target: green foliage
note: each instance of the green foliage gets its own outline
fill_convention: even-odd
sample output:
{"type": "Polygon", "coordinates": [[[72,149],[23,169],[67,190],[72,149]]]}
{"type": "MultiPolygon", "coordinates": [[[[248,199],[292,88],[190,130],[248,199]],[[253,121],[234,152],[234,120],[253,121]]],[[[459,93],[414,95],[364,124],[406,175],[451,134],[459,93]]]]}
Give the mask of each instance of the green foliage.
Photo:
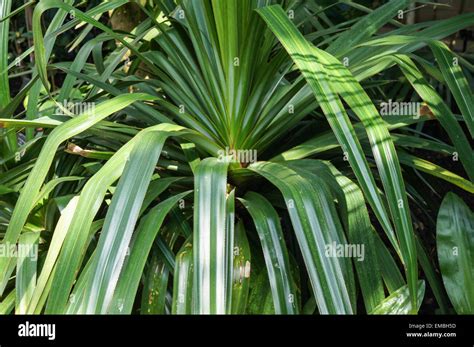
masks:
{"type": "Polygon", "coordinates": [[[141,14],[132,31],[113,26],[129,1],[85,2],[46,0],[21,6],[6,0],[0,6],[0,233],[3,250],[19,242],[37,250],[37,258],[5,252],[0,258],[0,313],[199,314],[357,314],[413,314],[421,310],[451,311],[448,298],[457,313],[473,313],[472,211],[451,190],[472,200],[474,169],[471,143],[473,128],[472,57],[456,54],[441,40],[473,23],[473,13],[435,22],[406,25],[396,16],[409,5],[407,0],[393,0],[373,10],[355,2],[268,0],[197,0],[135,2],[132,10],[141,14]],[[22,74],[25,83],[10,92],[9,81],[16,79],[17,62],[25,62],[33,47],[12,60],[7,38],[10,24],[31,7],[34,65],[22,74]],[[406,114],[386,115],[378,105],[390,101],[420,106],[406,114]],[[438,214],[436,252],[422,241],[435,235],[419,234],[435,227],[434,216],[438,214]],[[440,186],[447,194],[438,212],[431,206],[437,206],[440,186]],[[435,295],[435,307],[425,307],[425,292],[435,295]],[[62,48],[66,37],[71,55],[54,53],[62,48]],[[459,248],[459,257],[452,256],[453,247],[459,248]],[[440,277],[433,253],[438,254],[440,277]]]}

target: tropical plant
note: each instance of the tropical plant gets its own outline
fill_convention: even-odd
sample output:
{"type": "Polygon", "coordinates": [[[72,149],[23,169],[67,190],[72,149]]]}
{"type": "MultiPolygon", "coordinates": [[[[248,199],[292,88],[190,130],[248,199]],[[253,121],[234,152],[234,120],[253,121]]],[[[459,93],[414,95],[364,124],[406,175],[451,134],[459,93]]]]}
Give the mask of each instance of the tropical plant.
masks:
{"type": "MultiPolygon", "coordinates": [[[[134,2],[115,0],[88,7],[74,1],[43,0],[12,9],[12,1],[1,1],[0,38],[8,34],[8,23],[26,8],[35,5],[32,21],[35,63],[29,82],[12,98],[8,88],[9,70],[31,53],[31,49],[9,63],[7,45],[0,46],[0,106],[1,110],[0,227],[3,251],[18,244],[18,255],[7,251],[0,259],[0,311],[20,313],[267,313],[291,314],[418,313],[428,285],[442,313],[452,311],[435,263],[414,226],[421,224],[418,212],[431,218],[427,191],[440,182],[468,195],[474,193],[474,159],[470,142],[474,133],[471,57],[454,53],[442,39],[474,23],[473,12],[442,21],[408,25],[402,23],[409,0],[392,0],[374,10],[349,1],[322,6],[318,0],[155,0],[134,2]],[[144,15],[130,32],[108,26],[107,15],[127,5],[144,15]],[[78,30],[71,47],[77,53],[74,61],[56,61],[52,55],[58,36],[78,30]],[[423,103],[422,109],[406,115],[386,116],[377,108],[380,101],[423,103]],[[419,150],[454,159],[458,174],[419,156],[419,150]],[[345,6],[363,14],[351,19],[331,16],[345,6]],[[437,91],[447,87],[456,102],[447,104],[437,91]],[[440,125],[448,137],[430,136],[429,128],[440,125]],[[58,10],[43,32],[43,15],[58,10]],[[53,73],[64,77],[60,88],[55,87],[53,73]]],[[[473,309],[465,301],[453,299],[446,276],[473,276],[465,263],[455,275],[446,275],[442,252],[447,232],[460,239],[465,230],[446,220],[444,202],[439,218],[453,230],[438,228],[440,265],[451,302],[459,314],[473,309]]]]}

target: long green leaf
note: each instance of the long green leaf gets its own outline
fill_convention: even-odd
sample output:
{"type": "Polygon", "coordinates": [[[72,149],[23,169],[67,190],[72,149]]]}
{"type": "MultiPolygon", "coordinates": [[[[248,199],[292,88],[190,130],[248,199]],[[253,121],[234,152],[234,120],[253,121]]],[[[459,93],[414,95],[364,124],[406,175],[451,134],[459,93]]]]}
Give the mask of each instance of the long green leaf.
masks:
{"type": "Polygon", "coordinates": [[[340,219],[340,215],[338,214],[334,204],[334,198],[338,201],[345,201],[344,194],[333,175],[324,163],[313,160],[299,160],[297,161],[289,161],[283,164],[293,170],[310,183],[318,194],[318,198],[321,204],[318,208],[324,211],[320,217],[324,225],[332,226],[324,229],[327,241],[326,248],[330,245],[338,247],[344,247],[348,246],[354,249],[354,246],[359,248],[360,253],[355,251],[350,255],[338,258],[343,273],[345,285],[349,294],[353,310],[356,311],[356,289],[352,263],[351,262],[351,257],[358,257],[360,260],[363,255],[361,245],[349,245],[340,219]]]}
{"type": "Polygon", "coordinates": [[[457,58],[452,53],[444,42],[434,41],[430,45],[439,65],[444,78],[450,89],[464,118],[464,119],[473,139],[474,137],[474,98],[470,87],[463,73],[457,58]]]}
{"type": "Polygon", "coordinates": [[[453,193],[448,193],[443,200],[438,215],[436,228],[437,230],[437,247],[439,264],[445,287],[449,297],[455,309],[458,314],[474,314],[474,214],[464,202],[463,200],[453,193]]]}
{"type": "Polygon", "coordinates": [[[374,230],[374,233],[376,237],[376,242],[375,244],[380,265],[381,274],[384,282],[390,294],[394,293],[398,289],[407,284],[403,277],[399,269],[399,267],[389,250],[380,237],[374,230]]]}
{"type": "Polygon", "coordinates": [[[13,290],[2,300],[4,301],[0,302],[0,315],[4,315],[8,314],[12,311],[15,306],[15,301],[16,295],[15,290],[13,290]]]}
{"type": "Polygon", "coordinates": [[[235,190],[233,190],[227,195],[226,202],[226,226],[225,230],[226,250],[225,254],[226,258],[225,260],[226,262],[225,268],[227,269],[226,280],[225,287],[226,285],[226,313],[231,313],[233,299],[232,298],[232,287],[234,276],[233,272],[234,268],[233,264],[235,224],[235,190]]]}
{"type": "Polygon", "coordinates": [[[371,312],[385,297],[384,292],[382,278],[380,274],[380,267],[377,255],[376,248],[375,237],[363,195],[359,187],[348,178],[342,175],[336,168],[331,165],[331,171],[335,174],[337,181],[344,193],[345,204],[344,209],[346,231],[348,236],[349,242],[356,245],[364,245],[364,259],[359,261],[358,258],[354,261],[361,288],[362,294],[367,312],[371,312]]]}
{"type": "Polygon", "coordinates": [[[226,222],[226,190],[228,161],[224,159],[208,158],[200,162],[196,169],[195,176],[194,223],[193,253],[194,261],[193,282],[194,304],[193,313],[208,314],[224,314],[226,309],[226,280],[229,269],[226,268],[226,251],[227,251],[225,234],[226,222]]]}
{"type": "Polygon", "coordinates": [[[277,213],[268,200],[259,194],[252,192],[248,192],[243,199],[239,199],[246,208],[252,217],[261,242],[268,274],[276,314],[293,314],[298,313],[296,305],[295,295],[296,291],[290,270],[290,266],[287,249],[284,240],[279,218],[277,213]]]}
{"type": "Polygon", "coordinates": [[[38,241],[40,236],[38,232],[28,232],[22,234],[19,239],[16,280],[15,288],[16,292],[16,303],[15,314],[24,314],[27,312],[27,308],[33,294],[36,284],[38,252],[38,241]]]}
{"type": "Polygon", "coordinates": [[[178,253],[176,257],[174,276],[173,290],[172,313],[175,314],[188,314],[192,313],[192,297],[193,263],[192,244],[188,241],[186,241],[178,253]]]}
{"type": "Polygon", "coordinates": [[[280,164],[265,162],[252,163],[248,168],[266,178],[280,190],[284,197],[309,276],[320,313],[344,314],[353,312],[347,286],[343,274],[343,267],[339,259],[335,257],[327,256],[327,246],[340,243],[334,236],[338,232],[333,232],[335,225],[328,222],[333,218],[326,209],[329,202],[324,195],[324,191],[316,191],[314,185],[294,171],[280,164]]]}
{"type": "Polygon", "coordinates": [[[146,263],[147,257],[153,245],[153,241],[159,233],[162,224],[166,216],[177,203],[186,196],[190,192],[184,192],[171,197],[160,203],[148,212],[148,213],[142,220],[137,230],[136,235],[131,244],[129,254],[127,257],[119,278],[112,301],[108,309],[108,313],[117,314],[130,314],[132,310],[140,280],[146,263]]]}
{"type": "Polygon", "coordinates": [[[251,251],[245,228],[241,220],[239,221],[235,228],[233,258],[233,273],[234,273],[232,285],[232,301],[231,314],[243,314],[247,313],[248,302],[249,298],[250,279],[251,275],[252,267],[251,251]]]}
{"type": "Polygon", "coordinates": [[[52,273],[61,248],[65,238],[69,226],[71,222],[74,211],[77,206],[78,198],[76,197],[72,199],[61,213],[61,215],[57,223],[49,246],[47,255],[42,267],[40,276],[39,276],[30,301],[28,307],[27,313],[31,314],[42,308],[39,307],[41,298],[46,295],[47,296],[48,292],[47,283],[51,281],[52,277],[52,273]]]}

